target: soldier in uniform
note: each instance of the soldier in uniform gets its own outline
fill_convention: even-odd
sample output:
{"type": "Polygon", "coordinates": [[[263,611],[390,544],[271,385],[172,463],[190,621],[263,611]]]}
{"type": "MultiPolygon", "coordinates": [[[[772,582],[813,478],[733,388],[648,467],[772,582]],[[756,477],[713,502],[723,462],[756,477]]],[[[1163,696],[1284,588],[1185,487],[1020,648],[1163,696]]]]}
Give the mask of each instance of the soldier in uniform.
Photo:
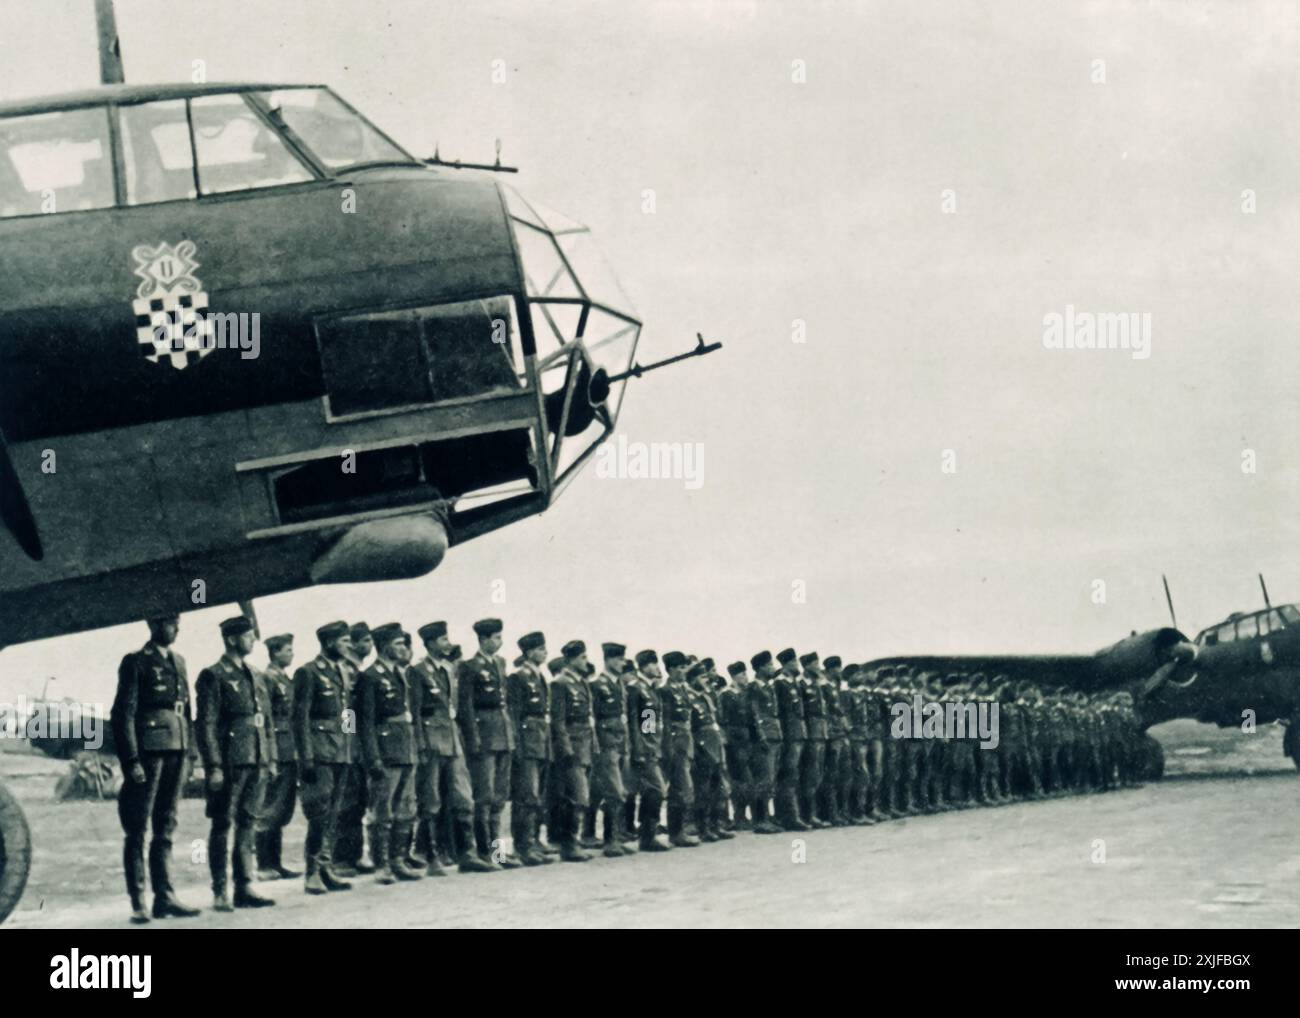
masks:
{"type": "Polygon", "coordinates": [[[721,803],[725,803],[727,786],[725,752],[712,688],[708,680],[710,664],[708,658],[691,666],[686,675],[690,687],[691,729],[694,746],[694,769],[693,778],[696,826],[701,841],[710,843],[733,838],[734,834],[721,828],[721,803]]]}
{"type": "Polygon", "coordinates": [[[663,663],[667,671],[667,680],[659,692],[662,706],[663,757],[668,785],[667,821],[670,844],[676,847],[697,847],[701,842],[686,830],[686,824],[696,805],[693,771],[695,747],[692,731],[692,695],[686,677],[687,657],[677,650],[664,654],[663,663]]]}
{"type": "Polygon", "coordinates": [[[819,802],[821,787],[824,780],[828,727],[823,696],[820,688],[821,668],[818,653],[810,652],[798,658],[804,673],[799,686],[803,700],[806,726],[806,740],[801,765],[800,795],[801,811],[805,821],[814,829],[829,827],[831,822],[820,815],[819,802]]]}
{"type": "Polygon", "coordinates": [[[277,776],[268,784],[262,815],[259,819],[255,842],[259,880],[294,879],[301,874],[285,867],[282,860],[283,830],[292,818],[296,800],[298,776],[291,715],[292,683],[287,671],[293,660],[293,636],[288,634],[268,637],[265,641],[270,662],[263,674],[271,704],[272,720],[277,750],[277,776]]]}
{"type": "Polygon", "coordinates": [[[778,712],[783,738],[783,749],[776,789],[776,805],[777,823],[788,831],[807,831],[809,826],[800,815],[800,794],[803,758],[807,736],[804,701],[800,684],[796,652],[790,647],[776,655],[781,669],[774,682],[778,712]]]}
{"type": "Polygon", "coordinates": [[[662,729],[663,708],[656,680],[660,677],[658,654],[652,650],[642,650],[635,656],[636,668],[627,687],[627,728],[629,737],[630,787],[632,802],[639,796],[638,838],[640,851],[666,851],[671,847],[657,837],[658,826],[666,791],[666,784],[662,768],[662,729]]]}
{"type": "Polygon", "coordinates": [[[893,666],[883,665],[871,676],[867,684],[866,731],[867,764],[870,777],[868,816],[880,820],[894,819],[900,815],[896,810],[895,788],[897,763],[896,746],[890,735],[890,687],[892,683],[893,666]]]}
{"type": "Polygon", "coordinates": [[[582,821],[590,800],[590,772],[593,756],[594,732],[590,690],[583,674],[587,662],[585,643],[574,639],[562,647],[563,661],[556,673],[556,662],[551,662],[552,673],[550,713],[553,744],[553,794],[556,798],[551,833],[559,838],[562,861],[584,862],[592,858],[578,844],[582,821]]]}
{"type": "Polygon", "coordinates": [[[770,651],[762,651],[751,657],[750,663],[754,670],[754,680],[744,688],[744,706],[750,721],[752,740],[749,772],[752,780],[751,804],[754,820],[754,832],[758,834],[779,833],[782,828],[772,821],[769,805],[775,792],[777,774],[781,764],[783,742],[782,729],[773,681],[776,668],[770,651]]]}
{"type": "Polygon", "coordinates": [[[825,776],[821,788],[822,815],[836,826],[846,826],[850,823],[847,808],[851,778],[851,763],[849,758],[848,727],[841,700],[842,660],[839,656],[829,656],[824,663],[824,668],[818,680],[827,721],[827,734],[825,776]]]}
{"type": "Polygon", "coordinates": [[[246,660],[255,643],[253,622],[241,615],[221,622],[220,629],[226,650],[220,660],[200,673],[196,682],[198,742],[205,767],[208,816],[211,822],[208,850],[215,910],[226,912],[233,910],[226,883],[231,866],[229,838],[233,826],[234,908],[266,907],[275,903],[251,890],[255,875],[253,844],[256,822],[262,811],[267,782],[276,775],[276,739],[270,726],[271,704],[263,678],[246,660]]]}
{"type": "Polygon", "coordinates": [[[603,669],[590,683],[595,731],[595,746],[591,774],[591,792],[593,803],[604,811],[604,825],[602,854],[611,859],[634,853],[623,844],[622,822],[625,796],[623,772],[627,748],[627,714],[626,691],[621,675],[626,653],[625,645],[610,642],[602,644],[603,669]]]}
{"type": "Polygon", "coordinates": [[[511,830],[515,853],[525,865],[533,866],[552,863],[552,859],[539,848],[536,835],[541,808],[542,775],[550,755],[549,689],[540,667],[548,658],[544,635],[540,632],[530,632],[517,641],[523,656],[517,668],[507,679],[507,703],[514,735],[515,748],[511,774],[511,830]]]}
{"type": "Polygon", "coordinates": [[[419,762],[416,767],[415,790],[420,830],[416,849],[427,861],[426,876],[446,875],[443,867],[457,861],[461,872],[492,872],[496,867],[471,851],[473,803],[471,785],[456,717],[455,665],[452,659],[453,647],[444,621],[435,621],[420,627],[418,634],[428,654],[407,671],[412,685],[419,762]]]}
{"type": "Polygon", "coordinates": [[[351,640],[346,622],[338,621],[322,626],[315,631],[321,648],[317,657],[294,672],[291,707],[302,807],[308,824],[304,847],[305,863],[305,890],[310,894],[348,890],[352,886],[332,871],[334,843],[352,766],[355,719],[349,704],[350,689],[344,656],[351,640]]]}
{"type": "Polygon", "coordinates": [[[397,622],[376,627],[372,635],[378,654],[375,662],[358,677],[357,698],[359,706],[358,725],[362,758],[366,769],[371,819],[371,857],[376,869],[376,883],[388,885],[400,880],[417,880],[424,875],[408,866],[407,857],[415,811],[413,789],[417,758],[412,689],[400,659],[399,642],[410,639],[397,622]]]}
{"type": "Polygon", "coordinates": [[[867,714],[869,703],[861,669],[856,663],[844,667],[842,674],[846,687],[840,694],[841,710],[847,732],[847,760],[848,782],[845,810],[849,823],[857,825],[872,825],[876,821],[867,815],[870,781],[867,759],[867,714]]]}
{"type": "MultiPolygon", "coordinates": [[[[366,769],[358,751],[352,761],[344,791],[344,801],[338,823],[335,853],[340,874],[351,876],[374,873],[374,866],[363,861],[366,837],[368,794],[366,769]]],[[[359,714],[357,695],[358,680],[374,647],[371,632],[366,622],[353,623],[349,629],[349,640],[343,661],[343,673],[349,692],[348,708],[352,711],[353,733],[356,733],[355,720],[359,714]]]]}
{"type": "Polygon", "coordinates": [[[124,834],[123,863],[133,923],[142,924],[151,921],[144,909],[145,879],[144,838],[152,822],[152,835],[149,848],[149,878],[154,894],[153,917],[192,917],[200,911],[184,905],[176,899],[168,870],[188,750],[192,744],[192,714],[184,659],[172,649],[179,627],[178,615],[165,615],[148,620],[150,637],[141,650],[127,654],[120,663],[117,689],[110,715],[114,743],[125,781],[118,797],[118,811],[124,834]]]}
{"type": "MultiPolygon", "coordinates": [[[[506,661],[496,653],[501,647],[503,623],[498,619],[488,617],[472,624],[480,646],[475,655],[459,665],[459,692],[458,717],[467,754],[474,797],[474,820],[475,842],[480,858],[492,859],[493,844],[500,846],[500,819],[509,795],[514,736],[506,706],[506,661]]],[[[494,860],[504,868],[517,868],[523,864],[516,855],[500,850],[494,860]]]]}
{"type": "Polygon", "coordinates": [[[734,830],[751,830],[759,818],[756,812],[752,822],[746,815],[747,809],[752,808],[755,794],[751,763],[755,750],[755,733],[746,693],[750,681],[747,668],[743,661],[736,661],[729,665],[727,670],[731,680],[718,694],[720,721],[723,729],[731,791],[734,830]]]}

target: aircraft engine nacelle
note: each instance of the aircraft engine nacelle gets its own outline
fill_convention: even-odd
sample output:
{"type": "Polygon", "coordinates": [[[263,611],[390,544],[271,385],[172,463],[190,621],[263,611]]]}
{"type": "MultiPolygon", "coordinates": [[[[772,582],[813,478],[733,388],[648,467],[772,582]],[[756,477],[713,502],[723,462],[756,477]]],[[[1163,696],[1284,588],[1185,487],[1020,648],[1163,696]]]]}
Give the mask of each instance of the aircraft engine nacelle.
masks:
{"type": "Polygon", "coordinates": [[[1104,685],[1115,685],[1148,677],[1165,665],[1188,659],[1194,655],[1194,647],[1183,633],[1171,626],[1132,635],[1096,653],[1096,662],[1104,685]]]}

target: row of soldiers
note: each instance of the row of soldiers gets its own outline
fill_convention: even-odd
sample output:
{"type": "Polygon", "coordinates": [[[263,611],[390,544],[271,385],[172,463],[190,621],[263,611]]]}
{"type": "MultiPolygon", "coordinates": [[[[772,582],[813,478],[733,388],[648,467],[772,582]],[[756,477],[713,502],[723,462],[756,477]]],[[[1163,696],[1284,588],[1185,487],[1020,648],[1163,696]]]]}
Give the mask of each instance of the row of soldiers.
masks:
{"type": "Polygon", "coordinates": [[[125,781],[118,805],[125,833],[124,866],[134,922],[146,922],[144,839],[152,822],[148,867],[156,918],[198,914],[175,897],[168,864],[187,755],[196,750],[204,765],[209,860],[216,911],[273,905],[252,887],[254,880],[300,876],[282,863],[283,830],[299,801],[306,819],[305,888],[311,895],[348,890],[351,876],[372,871],[380,884],[444,875],[452,865],[467,873],[590,859],[591,847],[610,857],[730,839],[738,829],[763,834],[875,822],[922,813],[1136,783],[1140,774],[1140,735],[1128,694],[1090,700],[1079,694],[1049,696],[998,677],[922,674],[904,665],[845,666],[838,657],[763,651],[719,674],[712,659],[602,644],[598,669],[581,640],[569,640],[553,658],[540,631],[521,636],[512,670],[501,655],[503,623],[493,618],[474,623],[477,651],[464,659],[441,621],[416,631],[425,653],[415,662],[411,636],[396,622],[374,628],[337,621],[317,629],[318,654],[291,674],[293,636],[267,637],[268,666],[262,671],[248,661],[257,641],[252,622],[241,615],[221,623],[224,655],[196,679],[197,712],[191,713],[185,662],[172,648],[180,621],[170,616],[149,621],[150,641],[123,659],[111,717],[125,781]],[[910,704],[922,701],[993,718],[993,732],[903,725],[910,704]],[[508,803],[511,821],[509,848],[500,827],[508,803]]]}

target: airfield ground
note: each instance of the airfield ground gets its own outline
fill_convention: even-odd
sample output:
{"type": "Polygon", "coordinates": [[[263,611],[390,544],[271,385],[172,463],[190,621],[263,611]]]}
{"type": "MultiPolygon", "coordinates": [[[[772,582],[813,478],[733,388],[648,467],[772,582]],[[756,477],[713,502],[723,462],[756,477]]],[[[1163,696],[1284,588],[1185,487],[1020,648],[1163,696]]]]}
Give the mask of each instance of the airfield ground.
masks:
{"type": "MultiPolygon", "coordinates": [[[[258,885],[279,902],[278,908],[221,915],[210,912],[206,867],[199,852],[207,829],[200,800],[185,800],[177,833],[174,872],[181,898],[206,910],[197,920],[168,922],[172,927],[688,927],[1022,926],[1037,927],[1271,927],[1300,925],[1300,862],[1296,834],[1300,812],[1300,778],[1280,750],[1281,730],[1272,726],[1251,737],[1181,721],[1153,730],[1166,748],[1168,777],[1140,789],[914,818],[868,828],[828,829],[803,836],[803,863],[793,836],[741,836],[730,842],[670,853],[474,876],[455,876],[381,888],[362,878],[352,892],[308,899],[297,880],[258,885]]],[[[114,802],[54,803],[53,784],[66,765],[35,754],[0,752],[0,776],[20,799],[33,829],[34,863],[26,894],[4,927],[126,927],[120,868],[120,833],[114,802]]],[[[286,835],[286,858],[300,860],[304,824],[299,814],[286,835]]]]}

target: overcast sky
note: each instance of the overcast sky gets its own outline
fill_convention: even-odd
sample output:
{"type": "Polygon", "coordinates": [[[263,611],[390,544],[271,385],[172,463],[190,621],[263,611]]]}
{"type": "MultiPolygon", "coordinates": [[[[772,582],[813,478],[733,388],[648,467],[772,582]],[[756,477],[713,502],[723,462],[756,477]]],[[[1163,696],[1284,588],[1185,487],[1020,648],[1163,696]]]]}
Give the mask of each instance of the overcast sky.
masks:
{"type": "MultiPolygon", "coordinates": [[[[708,654],[722,661],[789,644],[855,659],[918,651],[1089,651],[1167,620],[1159,574],[1168,573],[1184,631],[1261,604],[1255,572],[1264,571],[1275,601],[1300,599],[1297,529],[1297,324],[1300,320],[1300,9],[1284,3],[743,3],[436,3],[369,0],[117,0],[127,81],[189,80],[196,59],[211,80],[325,81],[414,152],[488,161],[498,136],[523,192],[591,225],[645,322],[640,360],[684,350],[700,330],[725,351],[632,384],[618,428],[628,441],[701,443],[704,482],[599,478],[590,468],[546,515],[453,549],[435,574],[409,582],[306,590],[257,602],[264,632],[295,631],[301,658],[314,651],[313,627],[336,616],[409,626],[444,617],[468,646],[475,617],[503,616],[508,640],[540,626],[555,647],[572,636],[708,654]],[[1044,315],[1076,311],[1151,314],[1151,354],[1044,348],[1044,315]],[[1106,603],[1093,604],[1094,580],[1106,582],[1106,603]]],[[[16,98],[97,83],[91,0],[0,0],[0,95],[16,98]]],[[[146,637],[143,624],[10,648],[0,653],[0,697],[31,691],[55,674],[57,693],[89,699],[110,696],[118,658],[146,637]]],[[[195,669],[217,657],[222,606],[184,616],[180,647],[195,669]]]]}

